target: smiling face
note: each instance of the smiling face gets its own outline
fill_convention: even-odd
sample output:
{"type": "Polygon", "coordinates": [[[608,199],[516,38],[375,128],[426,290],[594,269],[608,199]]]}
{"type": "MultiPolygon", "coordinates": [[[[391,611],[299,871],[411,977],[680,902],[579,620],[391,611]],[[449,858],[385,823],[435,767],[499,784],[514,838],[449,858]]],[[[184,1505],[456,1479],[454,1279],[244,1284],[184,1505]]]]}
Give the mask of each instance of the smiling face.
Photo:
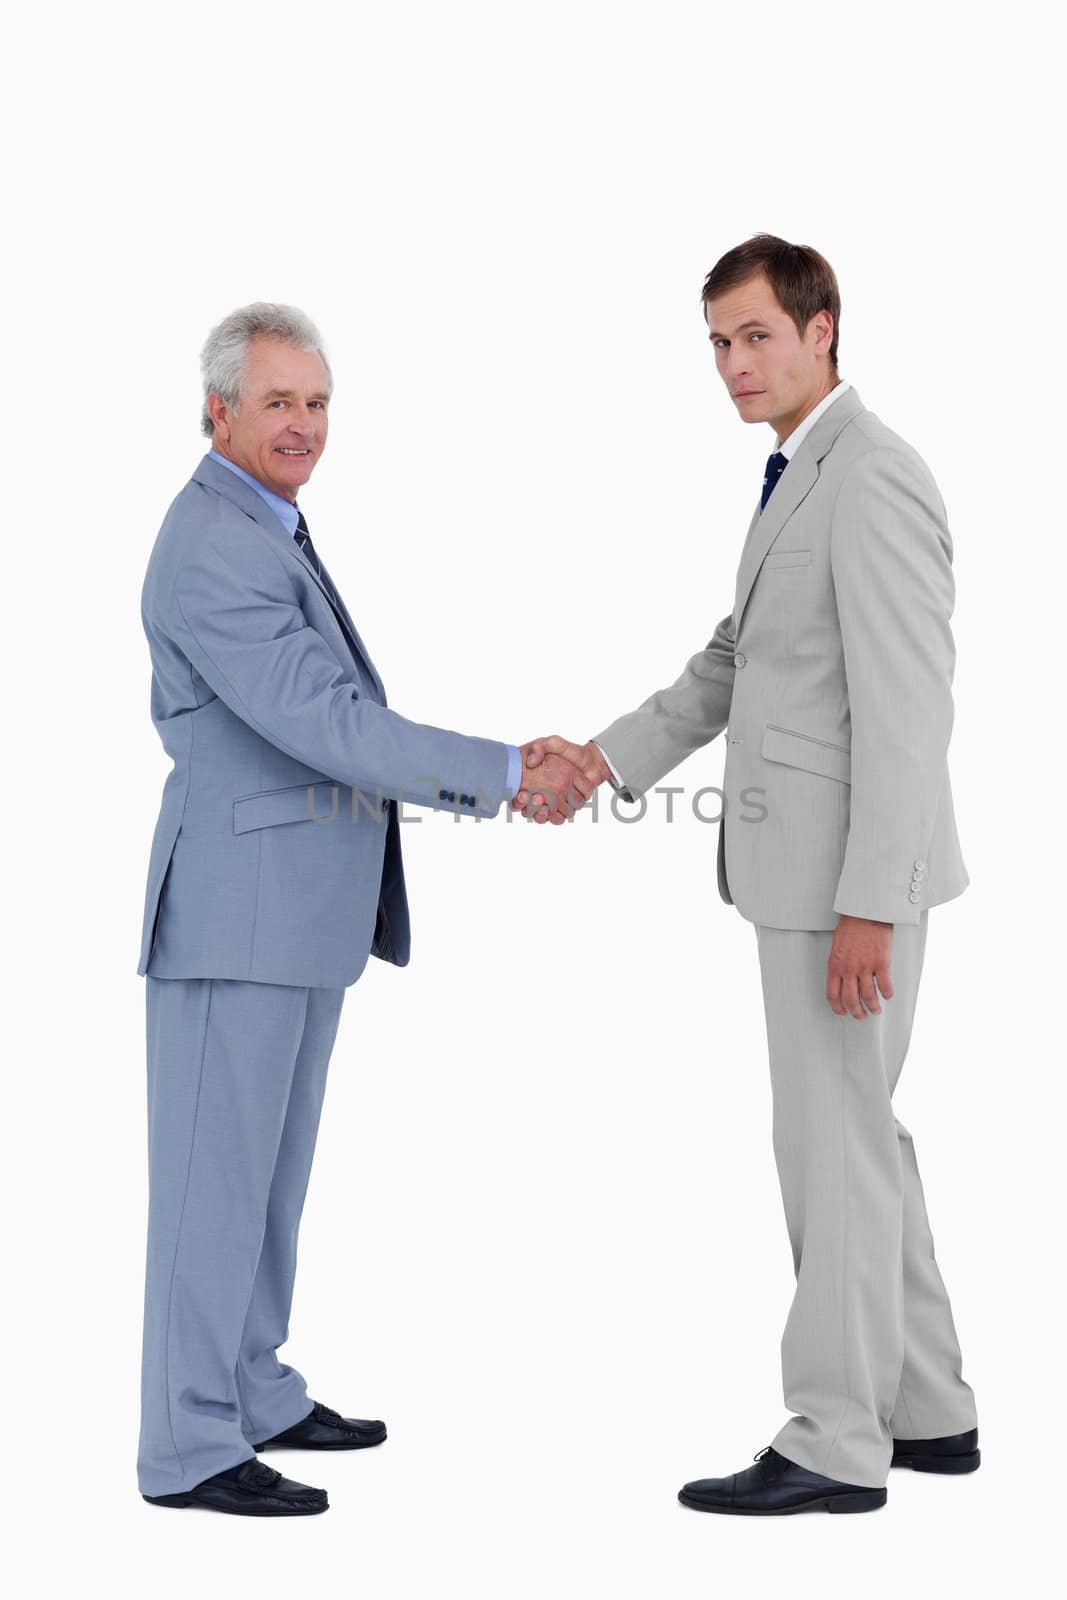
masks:
{"type": "Polygon", "coordinates": [[[292,502],[308,480],[326,444],[329,380],[323,361],[316,353],[302,351],[274,337],[257,337],[249,345],[238,410],[231,409],[217,392],[210,393],[207,403],[213,426],[212,447],[275,493],[292,502]]]}
{"type": "Polygon", "coordinates": [[[770,423],[780,444],[840,380],[828,361],[833,334],[833,319],[828,311],[819,311],[808,324],[802,337],[791,317],[782,309],[766,276],[761,272],[746,282],[709,300],[704,307],[716,366],[743,421],[770,423]]]}

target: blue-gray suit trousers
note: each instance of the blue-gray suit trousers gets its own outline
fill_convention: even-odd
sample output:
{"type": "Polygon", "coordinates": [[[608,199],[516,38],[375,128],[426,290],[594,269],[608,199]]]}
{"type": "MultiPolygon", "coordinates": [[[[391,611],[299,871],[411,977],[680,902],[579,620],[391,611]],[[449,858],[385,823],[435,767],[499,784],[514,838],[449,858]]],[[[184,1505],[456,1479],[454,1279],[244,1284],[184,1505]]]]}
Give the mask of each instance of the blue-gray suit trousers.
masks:
{"type": "Polygon", "coordinates": [[[296,1370],[278,1361],[277,1351],[287,1338],[296,1262],[298,1229],[312,1162],[328,1067],[345,993],[344,988],[303,987],[211,978],[163,979],[147,976],[149,1199],[138,1481],[142,1494],[176,1493],[253,1456],[252,1445],[292,1425],[312,1409],[304,1380],[296,1370]]]}

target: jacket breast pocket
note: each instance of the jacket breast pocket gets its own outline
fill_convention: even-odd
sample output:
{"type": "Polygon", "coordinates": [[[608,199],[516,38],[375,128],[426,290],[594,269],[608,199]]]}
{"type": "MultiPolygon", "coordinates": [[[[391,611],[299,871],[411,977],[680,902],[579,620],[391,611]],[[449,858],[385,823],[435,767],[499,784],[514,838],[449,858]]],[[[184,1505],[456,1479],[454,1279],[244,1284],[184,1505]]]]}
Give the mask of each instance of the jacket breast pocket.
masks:
{"type": "Polygon", "coordinates": [[[761,570],[805,567],[811,565],[812,553],[810,549],[783,549],[770,551],[762,563],[761,570]]]}
{"type": "Polygon", "coordinates": [[[233,803],[233,829],[236,834],[281,824],[314,821],[332,821],[338,814],[339,785],[321,782],[260,792],[235,799],[233,803]]]}
{"type": "Polygon", "coordinates": [[[851,754],[849,749],[829,741],[774,725],[765,725],[760,754],[767,760],[793,766],[847,784],[851,782],[851,754]]]}

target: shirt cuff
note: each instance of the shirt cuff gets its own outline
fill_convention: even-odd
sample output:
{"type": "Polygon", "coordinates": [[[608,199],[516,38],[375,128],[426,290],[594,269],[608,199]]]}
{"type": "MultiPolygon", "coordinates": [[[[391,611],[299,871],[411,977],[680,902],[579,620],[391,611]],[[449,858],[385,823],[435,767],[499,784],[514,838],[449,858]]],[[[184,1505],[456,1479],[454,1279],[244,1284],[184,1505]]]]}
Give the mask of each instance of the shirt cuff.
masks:
{"type": "Polygon", "coordinates": [[[598,749],[609,769],[616,787],[622,787],[623,781],[621,775],[602,746],[596,743],[596,748],[598,749]]]}
{"type": "Polygon", "coordinates": [[[520,788],[523,771],[522,752],[518,747],[507,745],[509,761],[507,777],[507,787],[512,798],[517,794],[520,788]]]}

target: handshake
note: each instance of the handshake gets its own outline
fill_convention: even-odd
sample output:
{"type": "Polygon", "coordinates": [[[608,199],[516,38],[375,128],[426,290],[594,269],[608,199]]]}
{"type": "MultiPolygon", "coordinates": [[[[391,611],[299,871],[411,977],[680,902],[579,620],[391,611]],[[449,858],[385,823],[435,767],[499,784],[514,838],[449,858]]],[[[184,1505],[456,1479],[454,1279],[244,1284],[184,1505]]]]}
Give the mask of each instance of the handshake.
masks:
{"type": "Polygon", "coordinates": [[[592,741],[580,747],[555,735],[533,741],[521,747],[523,762],[523,786],[511,802],[512,808],[538,823],[548,822],[558,826],[588,801],[596,787],[610,777],[610,770],[599,749],[592,741]]]}

